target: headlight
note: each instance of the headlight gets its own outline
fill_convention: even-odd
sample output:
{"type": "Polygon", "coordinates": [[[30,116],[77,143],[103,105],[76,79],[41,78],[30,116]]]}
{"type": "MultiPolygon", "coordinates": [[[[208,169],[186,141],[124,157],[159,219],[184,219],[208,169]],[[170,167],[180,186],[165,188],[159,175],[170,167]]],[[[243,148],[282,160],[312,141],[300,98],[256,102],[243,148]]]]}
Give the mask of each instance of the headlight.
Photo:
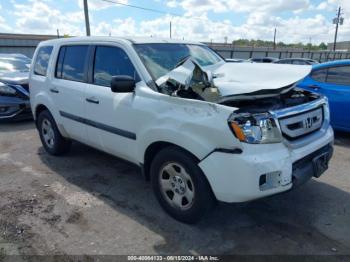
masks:
{"type": "Polygon", "coordinates": [[[9,86],[2,83],[0,83],[0,94],[3,95],[14,95],[16,94],[16,90],[13,88],[9,86]]]}
{"type": "Polygon", "coordinates": [[[275,119],[271,115],[267,113],[263,114],[253,114],[246,113],[242,114],[234,114],[230,117],[229,121],[229,125],[231,129],[235,135],[239,140],[243,142],[255,144],[266,143],[278,143],[282,141],[282,135],[278,125],[275,119]]]}

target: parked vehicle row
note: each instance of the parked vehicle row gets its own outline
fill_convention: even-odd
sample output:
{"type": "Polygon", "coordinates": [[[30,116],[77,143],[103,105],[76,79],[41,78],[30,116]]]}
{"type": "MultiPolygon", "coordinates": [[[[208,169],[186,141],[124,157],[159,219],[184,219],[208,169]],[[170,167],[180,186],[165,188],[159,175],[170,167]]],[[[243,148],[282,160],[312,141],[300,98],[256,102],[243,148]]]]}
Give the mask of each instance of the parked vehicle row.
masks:
{"type": "Polygon", "coordinates": [[[73,139],[129,161],[139,166],[146,178],[151,180],[154,192],[161,206],[173,217],[183,222],[194,223],[210,210],[215,201],[231,202],[243,202],[287,191],[307,181],[312,177],[319,177],[328,167],[328,163],[332,155],[333,131],[329,124],[329,107],[325,97],[309,91],[296,88],[296,83],[309,74],[312,67],[251,63],[226,63],[221,57],[201,43],[162,39],[133,39],[109,37],[84,37],[51,40],[40,43],[35,52],[33,65],[30,70],[30,95],[31,107],[43,146],[51,155],[61,155],[68,151],[73,139]]]}
{"type": "Polygon", "coordinates": [[[284,64],[303,65],[311,65],[320,63],[316,60],[305,58],[289,58],[279,59],[271,57],[263,57],[259,58],[251,58],[247,60],[243,59],[237,59],[231,58],[225,59],[227,63],[228,62],[233,62],[238,63],[242,62],[259,63],[269,63],[284,64]]]}
{"type": "Polygon", "coordinates": [[[32,118],[32,114],[30,109],[29,96],[29,84],[28,80],[30,63],[31,63],[31,59],[23,55],[19,54],[1,54],[0,57],[0,120],[18,120],[32,118]]]}
{"type": "Polygon", "coordinates": [[[280,59],[276,61],[272,62],[278,64],[286,64],[303,65],[312,65],[320,63],[316,60],[305,58],[287,58],[285,59],[280,59]]]}

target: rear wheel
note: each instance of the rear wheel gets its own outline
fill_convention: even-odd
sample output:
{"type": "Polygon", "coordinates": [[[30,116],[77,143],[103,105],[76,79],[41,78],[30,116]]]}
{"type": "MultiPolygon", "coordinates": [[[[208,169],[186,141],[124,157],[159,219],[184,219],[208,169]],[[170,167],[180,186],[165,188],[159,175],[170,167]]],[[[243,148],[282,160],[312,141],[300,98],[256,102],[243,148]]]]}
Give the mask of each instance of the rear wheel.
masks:
{"type": "Polygon", "coordinates": [[[158,200],[161,205],[171,216],[180,221],[187,223],[194,223],[200,220],[205,213],[213,206],[215,200],[209,184],[203,173],[197,164],[197,160],[189,153],[176,147],[167,147],[159,152],[155,157],[151,165],[151,176],[153,189],[158,200]]]}
{"type": "Polygon", "coordinates": [[[41,141],[45,149],[49,154],[54,155],[61,155],[69,151],[71,145],[71,141],[65,138],[61,135],[53,118],[51,114],[48,110],[44,110],[38,115],[37,124],[38,129],[41,141]]]}

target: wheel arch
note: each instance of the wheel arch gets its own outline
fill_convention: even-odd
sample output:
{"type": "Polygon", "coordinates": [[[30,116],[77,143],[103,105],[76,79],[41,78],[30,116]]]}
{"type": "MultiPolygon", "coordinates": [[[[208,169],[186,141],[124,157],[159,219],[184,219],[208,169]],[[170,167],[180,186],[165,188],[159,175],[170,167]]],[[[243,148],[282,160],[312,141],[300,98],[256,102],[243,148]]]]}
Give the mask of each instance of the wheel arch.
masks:
{"type": "Polygon", "coordinates": [[[46,106],[43,104],[38,104],[35,108],[34,114],[33,114],[34,116],[35,124],[38,128],[38,117],[40,113],[46,110],[50,111],[47,106],[46,106]]]}
{"type": "Polygon", "coordinates": [[[175,147],[191,155],[196,161],[196,163],[200,163],[200,159],[191,152],[185,148],[170,142],[166,141],[158,141],[151,143],[146,149],[144,155],[142,167],[142,171],[144,176],[146,180],[150,180],[150,167],[155,155],[163,149],[167,147],[175,147]]]}

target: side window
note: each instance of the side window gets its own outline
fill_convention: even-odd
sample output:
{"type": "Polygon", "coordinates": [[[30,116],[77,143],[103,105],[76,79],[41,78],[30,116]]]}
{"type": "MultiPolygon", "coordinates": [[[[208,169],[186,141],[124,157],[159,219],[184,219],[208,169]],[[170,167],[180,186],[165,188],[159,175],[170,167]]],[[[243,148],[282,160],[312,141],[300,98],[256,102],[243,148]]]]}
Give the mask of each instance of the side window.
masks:
{"type": "Polygon", "coordinates": [[[326,82],[331,83],[342,85],[349,85],[350,87],[350,66],[340,66],[336,67],[332,67],[328,69],[328,73],[326,82]]]}
{"type": "Polygon", "coordinates": [[[140,79],[134,67],[126,53],[120,48],[116,47],[101,46],[97,46],[95,53],[94,65],[93,78],[93,83],[97,85],[110,86],[112,76],[121,75],[127,75],[135,79],[135,81],[139,81],[140,79]]]}
{"type": "Polygon", "coordinates": [[[327,73],[327,69],[318,69],[320,70],[316,70],[311,73],[311,78],[315,80],[316,81],[321,82],[325,82],[326,80],[327,73]]]}
{"type": "Polygon", "coordinates": [[[74,45],[70,46],[65,46],[61,47],[56,67],[56,74],[55,72],[56,77],[68,80],[82,82],[84,81],[84,74],[87,56],[88,49],[88,45],[74,45]]]}
{"type": "Polygon", "coordinates": [[[46,76],[48,65],[48,64],[53,48],[52,46],[43,46],[39,48],[35,61],[34,68],[34,74],[44,76],[46,76]]]}

